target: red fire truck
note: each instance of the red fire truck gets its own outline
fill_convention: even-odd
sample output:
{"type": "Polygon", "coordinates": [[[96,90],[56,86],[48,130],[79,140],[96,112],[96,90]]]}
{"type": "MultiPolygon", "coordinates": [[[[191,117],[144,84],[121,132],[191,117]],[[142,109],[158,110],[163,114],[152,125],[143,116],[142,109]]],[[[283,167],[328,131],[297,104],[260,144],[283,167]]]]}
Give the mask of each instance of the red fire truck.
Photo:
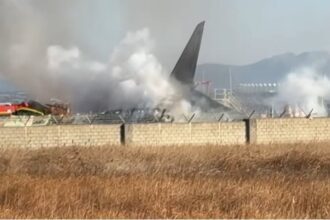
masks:
{"type": "Polygon", "coordinates": [[[28,103],[24,102],[20,103],[0,103],[0,116],[6,116],[11,115],[18,111],[19,109],[23,108],[27,108],[29,106],[28,103]]]}
{"type": "Polygon", "coordinates": [[[37,116],[50,115],[48,114],[55,115],[66,115],[70,114],[70,108],[68,104],[57,103],[44,105],[38,102],[31,100],[27,102],[17,103],[0,103],[0,116],[21,115],[32,115],[37,116]]]}

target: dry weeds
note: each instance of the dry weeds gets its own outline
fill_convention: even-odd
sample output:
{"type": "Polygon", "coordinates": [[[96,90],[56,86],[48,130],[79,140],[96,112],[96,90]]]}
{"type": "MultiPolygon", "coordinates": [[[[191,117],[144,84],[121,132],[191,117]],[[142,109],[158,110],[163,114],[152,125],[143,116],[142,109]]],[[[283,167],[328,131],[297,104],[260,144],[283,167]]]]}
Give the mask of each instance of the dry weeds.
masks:
{"type": "Polygon", "coordinates": [[[118,147],[27,149],[0,149],[0,218],[168,218],[330,218],[330,144],[301,145],[261,146],[240,146],[226,147],[206,146],[196,147],[138,148],[118,147]]]}

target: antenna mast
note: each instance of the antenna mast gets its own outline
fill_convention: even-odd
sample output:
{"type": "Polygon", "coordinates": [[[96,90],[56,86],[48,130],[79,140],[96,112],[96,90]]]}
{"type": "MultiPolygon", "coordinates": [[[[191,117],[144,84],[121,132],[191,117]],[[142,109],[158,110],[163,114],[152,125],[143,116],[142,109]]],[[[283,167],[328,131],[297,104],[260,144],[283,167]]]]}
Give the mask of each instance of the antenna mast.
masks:
{"type": "Polygon", "coordinates": [[[232,95],[232,74],[230,66],[229,69],[229,81],[230,91],[230,95],[232,95]]]}

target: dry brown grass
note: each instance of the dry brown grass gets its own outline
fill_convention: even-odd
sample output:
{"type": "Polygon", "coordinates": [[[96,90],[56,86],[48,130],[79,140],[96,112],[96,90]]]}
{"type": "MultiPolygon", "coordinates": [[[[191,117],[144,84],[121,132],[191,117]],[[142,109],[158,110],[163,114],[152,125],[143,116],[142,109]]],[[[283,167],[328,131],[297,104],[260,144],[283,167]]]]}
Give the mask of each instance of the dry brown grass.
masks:
{"type": "Polygon", "coordinates": [[[0,218],[170,218],[321,218],[330,217],[330,144],[300,145],[266,146],[200,147],[136,148],[120,147],[84,148],[20,149],[0,149],[0,218]]]}

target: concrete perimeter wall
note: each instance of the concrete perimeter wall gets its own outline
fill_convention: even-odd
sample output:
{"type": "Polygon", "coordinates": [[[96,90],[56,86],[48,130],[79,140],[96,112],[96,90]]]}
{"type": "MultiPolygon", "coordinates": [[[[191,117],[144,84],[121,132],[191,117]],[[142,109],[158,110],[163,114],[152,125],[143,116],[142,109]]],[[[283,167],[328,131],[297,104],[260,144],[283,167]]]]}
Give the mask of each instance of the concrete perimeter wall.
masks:
{"type": "Polygon", "coordinates": [[[286,118],[284,119],[256,119],[250,120],[250,143],[263,144],[276,143],[280,143],[321,142],[330,141],[330,118],[315,118],[311,119],[301,118],[286,118]]]}
{"type": "Polygon", "coordinates": [[[246,127],[245,122],[232,122],[230,123],[189,123],[191,124],[184,123],[162,124],[130,124],[125,126],[125,142],[127,145],[150,146],[182,145],[203,144],[225,145],[246,144],[246,127]]]}
{"type": "Polygon", "coordinates": [[[120,125],[65,125],[61,126],[51,126],[29,127],[0,128],[0,147],[54,147],[77,146],[92,146],[115,145],[121,145],[120,132],[120,125]]]}
{"type": "Polygon", "coordinates": [[[320,142],[330,141],[330,118],[317,118],[311,119],[293,118],[285,119],[252,119],[245,122],[201,123],[176,123],[109,125],[64,125],[32,127],[0,128],[0,147],[54,147],[77,146],[94,146],[117,145],[123,144],[130,146],[157,146],[180,145],[203,145],[207,144],[222,145],[233,145],[250,143],[255,144],[283,143],[320,142]]]}

